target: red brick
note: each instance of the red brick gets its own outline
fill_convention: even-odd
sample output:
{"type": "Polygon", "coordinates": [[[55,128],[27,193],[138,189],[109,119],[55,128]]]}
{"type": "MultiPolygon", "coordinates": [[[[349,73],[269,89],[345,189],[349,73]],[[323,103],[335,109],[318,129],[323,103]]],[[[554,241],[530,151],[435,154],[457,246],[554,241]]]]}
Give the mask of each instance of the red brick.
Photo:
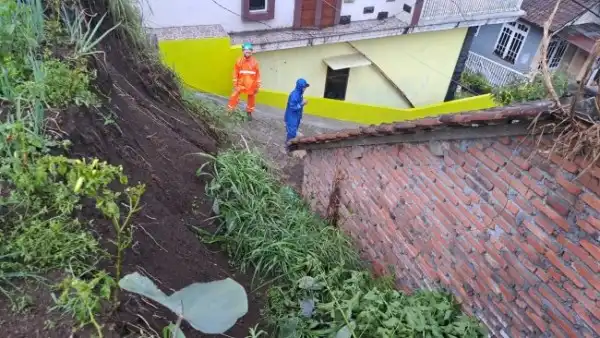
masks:
{"type": "Polygon", "coordinates": [[[498,164],[497,164],[489,158],[480,150],[476,148],[469,148],[469,153],[470,153],[476,158],[493,171],[497,171],[499,168],[498,164]]]}
{"type": "Polygon", "coordinates": [[[547,272],[551,278],[558,282],[561,282],[563,279],[563,274],[560,273],[556,268],[552,267],[547,270],[547,272]]]}
{"type": "Polygon", "coordinates": [[[562,290],[557,284],[553,283],[548,283],[549,287],[560,297],[562,301],[568,301],[570,298],[566,291],[562,290]]]}
{"type": "Polygon", "coordinates": [[[570,227],[566,219],[559,214],[548,205],[543,202],[542,200],[538,199],[532,199],[532,203],[536,208],[547,216],[555,223],[566,231],[569,231],[570,227]]]}
{"type": "MultiPolygon", "coordinates": [[[[550,248],[553,251],[559,251],[559,247],[558,247],[550,236],[539,227],[535,224],[530,222],[529,220],[525,220],[523,223],[527,229],[533,233],[536,237],[544,243],[546,247],[550,248]]],[[[543,254],[545,252],[539,252],[543,254]]]]}
{"type": "Polygon", "coordinates": [[[600,324],[596,324],[592,319],[589,312],[580,304],[576,302],[572,305],[573,309],[581,319],[595,332],[598,333],[600,332],[600,324]]]}
{"type": "Polygon", "coordinates": [[[568,292],[581,304],[593,315],[596,315],[599,320],[600,313],[597,304],[585,295],[575,288],[572,284],[567,282],[563,284],[563,286],[567,292],[568,292]]]}
{"type": "Polygon", "coordinates": [[[583,263],[587,265],[596,273],[600,272],[600,268],[598,265],[598,261],[592,258],[585,249],[581,245],[577,245],[570,241],[562,234],[557,237],[557,241],[566,248],[566,252],[572,253],[580,259],[583,263]]]}
{"type": "Polygon", "coordinates": [[[507,160],[506,158],[497,151],[490,147],[485,150],[484,152],[485,156],[494,162],[494,163],[501,167],[502,167],[506,164],[507,160]]]}
{"type": "Polygon", "coordinates": [[[574,271],[565,265],[560,257],[558,257],[555,253],[551,251],[547,251],[545,255],[548,260],[556,267],[570,280],[579,288],[584,288],[585,285],[578,274],[574,271]]]}
{"type": "Polygon", "coordinates": [[[564,217],[568,215],[571,205],[571,204],[564,199],[558,196],[557,194],[552,193],[547,196],[546,203],[560,215],[564,217]]]}
{"type": "Polygon", "coordinates": [[[600,231],[600,220],[596,218],[590,216],[585,220],[588,222],[596,229],[600,231]]]}
{"type": "Polygon", "coordinates": [[[578,181],[582,183],[586,188],[590,190],[597,195],[600,195],[600,183],[598,179],[592,176],[588,173],[585,173],[578,178],[578,181]]]}
{"type": "Polygon", "coordinates": [[[586,193],[581,196],[581,198],[582,200],[597,211],[600,211],[600,199],[599,199],[595,196],[589,193],[586,193]]]}
{"type": "Polygon", "coordinates": [[[563,169],[571,173],[577,173],[579,170],[579,166],[576,164],[572,162],[560,157],[560,156],[554,154],[550,156],[550,159],[556,164],[563,169]]]}
{"type": "Polygon", "coordinates": [[[582,192],[582,188],[580,187],[576,184],[567,180],[562,174],[558,174],[557,176],[556,174],[556,182],[562,186],[567,192],[576,196],[580,194],[582,192]]]}
{"type": "Polygon", "coordinates": [[[576,223],[579,227],[587,233],[593,236],[596,235],[597,231],[590,223],[586,221],[587,220],[578,219],[576,223]]]}
{"type": "Polygon", "coordinates": [[[588,282],[593,288],[600,292],[600,278],[597,272],[595,273],[591,272],[588,267],[578,262],[575,262],[572,264],[576,271],[580,274],[582,278],[588,282]]]}
{"type": "Polygon", "coordinates": [[[541,332],[546,333],[547,331],[547,323],[540,317],[534,313],[530,310],[528,310],[527,309],[526,314],[535,324],[541,332]]]}
{"type": "Polygon", "coordinates": [[[535,181],[530,177],[524,174],[521,178],[521,182],[526,186],[528,187],[528,191],[534,192],[536,194],[541,197],[544,197],[546,194],[546,189],[538,184],[537,181],[535,181]]]}
{"type": "Polygon", "coordinates": [[[568,311],[561,301],[555,296],[554,292],[550,290],[546,285],[542,285],[538,290],[544,299],[550,302],[555,310],[559,311],[563,316],[575,324],[575,317],[570,313],[568,311]]]}
{"type": "Polygon", "coordinates": [[[580,243],[595,259],[600,261],[600,248],[596,245],[592,243],[587,240],[581,240],[580,243]]]}
{"type": "Polygon", "coordinates": [[[540,181],[541,180],[544,178],[544,175],[542,171],[537,168],[533,167],[529,170],[529,172],[530,176],[536,180],[540,181]]]}
{"type": "Polygon", "coordinates": [[[546,233],[550,235],[554,235],[556,232],[557,227],[556,227],[555,223],[551,221],[548,217],[543,214],[539,214],[534,218],[536,224],[543,228],[546,233]]]}

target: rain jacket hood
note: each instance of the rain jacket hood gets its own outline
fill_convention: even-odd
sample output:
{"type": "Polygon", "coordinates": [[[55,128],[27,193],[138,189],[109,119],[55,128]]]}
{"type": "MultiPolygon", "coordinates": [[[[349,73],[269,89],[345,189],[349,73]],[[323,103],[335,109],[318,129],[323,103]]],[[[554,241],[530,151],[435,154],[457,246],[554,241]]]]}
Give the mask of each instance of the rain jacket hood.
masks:
{"type": "Polygon", "coordinates": [[[296,83],[295,91],[299,91],[301,94],[303,89],[309,87],[309,85],[305,79],[301,78],[297,80],[296,83]]]}
{"type": "Polygon", "coordinates": [[[296,85],[294,90],[289,95],[286,109],[284,119],[286,126],[287,135],[286,140],[288,141],[293,138],[295,138],[302,118],[303,110],[304,105],[303,104],[304,99],[303,96],[303,90],[309,86],[306,80],[301,78],[296,81],[296,85]]]}

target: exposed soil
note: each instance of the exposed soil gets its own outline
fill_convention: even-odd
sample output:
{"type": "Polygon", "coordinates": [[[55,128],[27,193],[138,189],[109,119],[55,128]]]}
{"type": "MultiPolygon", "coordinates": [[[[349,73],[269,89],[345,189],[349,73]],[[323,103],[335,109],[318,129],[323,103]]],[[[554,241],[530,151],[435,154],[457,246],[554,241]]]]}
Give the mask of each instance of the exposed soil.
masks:
{"type": "MultiPolygon", "coordinates": [[[[217,136],[201,122],[192,118],[178,101],[176,87],[171,73],[141,64],[125,53],[130,47],[111,33],[104,41],[102,48],[107,54],[94,59],[93,65],[98,71],[97,90],[107,97],[105,106],[98,111],[78,108],[61,113],[58,125],[73,144],[69,155],[73,157],[95,157],[123,167],[131,182],[146,183],[146,192],[143,198],[143,209],[135,220],[134,246],[125,254],[124,273],[137,271],[152,278],[163,291],[170,292],[194,282],[205,282],[231,277],[251,291],[248,277],[235,272],[224,253],[201,243],[193,231],[193,226],[212,230],[215,226],[205,220],[211,216],[211,203],[204,194],[206,182],[196,177],[195,172],[203,163],[202,157],[192,155],[199,152],[214,153],[217,149],[217,136]],[[113,113],[116,125],[106,125],[103,117],[113,113]]],[[[4,337],[51,337],[64,338],[70,336],[70,323],[51,316],[53,325],[48,324],[47,308],[52,302],[48,290],[43,288],[34,293],[36,303],[24,314],[13,314],[7,301],[0,296],[0,316],[4,337]]],[[[124,336],[135,325],[146,328],[148,324],[158,333],[176,316],[161,308],[130,294],[122,293],[121,307],[108,318],[103,318],[102,322],[107,324],[107,336],[124,336]]],[[[249,328],[260,322],[261,294],[253,294],[249,292],[249,312],[227,334],[233,337],[246,337],[249,328]]],[[[104,239],[112,237],[110,225],[98,220],[94,229],[104,239]]],[[[105,13],[104,1],[88,1],[91,12],[105,13]]],[[[210,337],[189,329],[185,324],[183,328],[187,337],[210,337]]],[[[79,332],[75,337],[89,337],[89,333],[79,332]]]]}

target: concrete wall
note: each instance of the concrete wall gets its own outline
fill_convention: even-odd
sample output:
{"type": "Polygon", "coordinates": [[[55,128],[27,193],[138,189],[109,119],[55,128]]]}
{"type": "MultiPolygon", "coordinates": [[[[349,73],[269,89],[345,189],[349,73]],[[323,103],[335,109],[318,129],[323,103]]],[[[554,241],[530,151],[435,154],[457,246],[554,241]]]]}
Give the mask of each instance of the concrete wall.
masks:
{"type": "Polygon", "coordinates": [[[228,32],[235,32],[260,30],[292,27],[294,18],[295,1],[291,0],[278,0],[275,4],[275,16],[273,20],[267,20],[263,23],[259,22],[243,21],[241,17],[242,0],[230,1],[218,0],[220,6],[209,0],[143,0],[141,4],[144,21],[146,26],[152,28],[178,27],[185,26],[212,25],[220,24],[228,32]]]}
{"type": "MultiPolygon", "coordinates": [[[[241,54],[239,46],[232,46],[229,38],[219,38],[164,40],[159,42],[163,62],[176,72],[185,85],[194,89],[228,97],[232,89],[231,76],[234,62],[241,54]]],[[[318,116],[363,124],[376,124],[408,120],[437,115],[484,109],[494,107],[495,103],[490,95],[485,95],[447,102],[443,102],[406,109],[384,106],[379,103],[371,104],[326,99],[322,98],[322,93],[312,96],[308,94],[310,104],[306,106],[305,113],[318,116]]],[[[295,77],[289,76],[290,81],[283,81],[279,89],[263,88],[257,96],[258,103],[264,104],[283,109],[285,108],[288,95],[295,81],[295,77]]],[[[268,64],[261,64],[261,68],[269,67],[268,64]]]]}
{"type": "Polygon", "coordinates": [[[505,61],[493,53],[503,24],[495,24],[493,25],[489,25],[481,26],[478,33],[473,42],[471,47],[471,51],[481,55],[500,64],[523,73],[529,72],[532,61],[533,62],[538,50],[541,40],[543,34],[543,30],[537,26],[529,25],[530,29],[520,53],[517,58],[515,65],[505,61]]]}
{"type": "Polygon", "coordinates": [[[536,154],[531,156],[532,143],[521,138],[500,138],[442,143],[443,156],[434,156],[426,144],[384,145],[309,151],[305,159],[303,193],[315,211],[324,212],[329,200],[334,174],[339,169],[347,176],[340,184],[341,202],[339,226],[352,235],[364,256],[379,274],[393,266],[399,287],[407,291],[425,287],[447,287],[461,300],[466,311],[481,318],[496,337],[597,337],[600,333],[600,167],[594,167],[580,177],[576,178],[587,165],[584,161],[566,162],[555,156],[550,162],[536,154]]]}
{"type": "MultiPolygon", "coordinates": [[[[466,34],[467,28],[460,28],[449,30],[420,33],[384,38],[353,41],[353,45],[366,55],[384,71],[405,93],[415,106],[419,106],[443,102],[466,34]]],[[[347,43],[340,43],[260,53],[255,54],[261,65],[264,88],[273,90],[286,91],[292,90],[297,77],[304,77],[311,85],[306,94],[323,98],[327,67],[322,60],[328,57],[356,53],[347,43]]],[[[376,105],[403,108],[409,107],[387,80],[372,66],[351,68],[346,101],[376,105]]]]}
{"type": "Polygon", "coordinates": [[[397,18],[405,22],[410,22],[415,8],[415,0],[396,1],[380,0],[353,0],[349,3],[348,0],[343,0],[342,3],[341,15],[351,15],[351,21],[370,20],[377,19],[377,13],[387,10],[389,17],[396,15],[397,18]],[[370,6],[374,6],[374,12],[370,14],[363,14],[363,8],[370,6]],[[412,10],[406,13],[403,9],[404,4],[410,6],[412,10]]]}

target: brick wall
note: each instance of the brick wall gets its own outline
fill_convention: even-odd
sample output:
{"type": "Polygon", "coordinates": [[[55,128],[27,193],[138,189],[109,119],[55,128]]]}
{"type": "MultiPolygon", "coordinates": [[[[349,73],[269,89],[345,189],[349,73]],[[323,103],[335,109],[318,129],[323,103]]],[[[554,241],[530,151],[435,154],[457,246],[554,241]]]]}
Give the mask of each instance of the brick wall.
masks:
{"type": "Polygon", "coordinates": [[[600,332],[600,168],[596,168],[576,179],[584,163],[563,162],[555,156],[551,161],[531,153],[531,143],[521,138],[492,139],[451,142],[442,142],[434,146],[428,144],[371,146],[333,149],[311,150],[305,159],[303,194],[315,210],[322,212],[326,209],[335,172],[339,169],[345,171],[346,179],[341,182],[340,226],[352,235],[365,258],[369,260],[377,273],[384,273],[392,265],[400,288],[408,291],[417,288],[442,286],[452,291],[464,305],[465,311],[481,318],[494,336],[515,337],[597,337],[600,332]]]}

